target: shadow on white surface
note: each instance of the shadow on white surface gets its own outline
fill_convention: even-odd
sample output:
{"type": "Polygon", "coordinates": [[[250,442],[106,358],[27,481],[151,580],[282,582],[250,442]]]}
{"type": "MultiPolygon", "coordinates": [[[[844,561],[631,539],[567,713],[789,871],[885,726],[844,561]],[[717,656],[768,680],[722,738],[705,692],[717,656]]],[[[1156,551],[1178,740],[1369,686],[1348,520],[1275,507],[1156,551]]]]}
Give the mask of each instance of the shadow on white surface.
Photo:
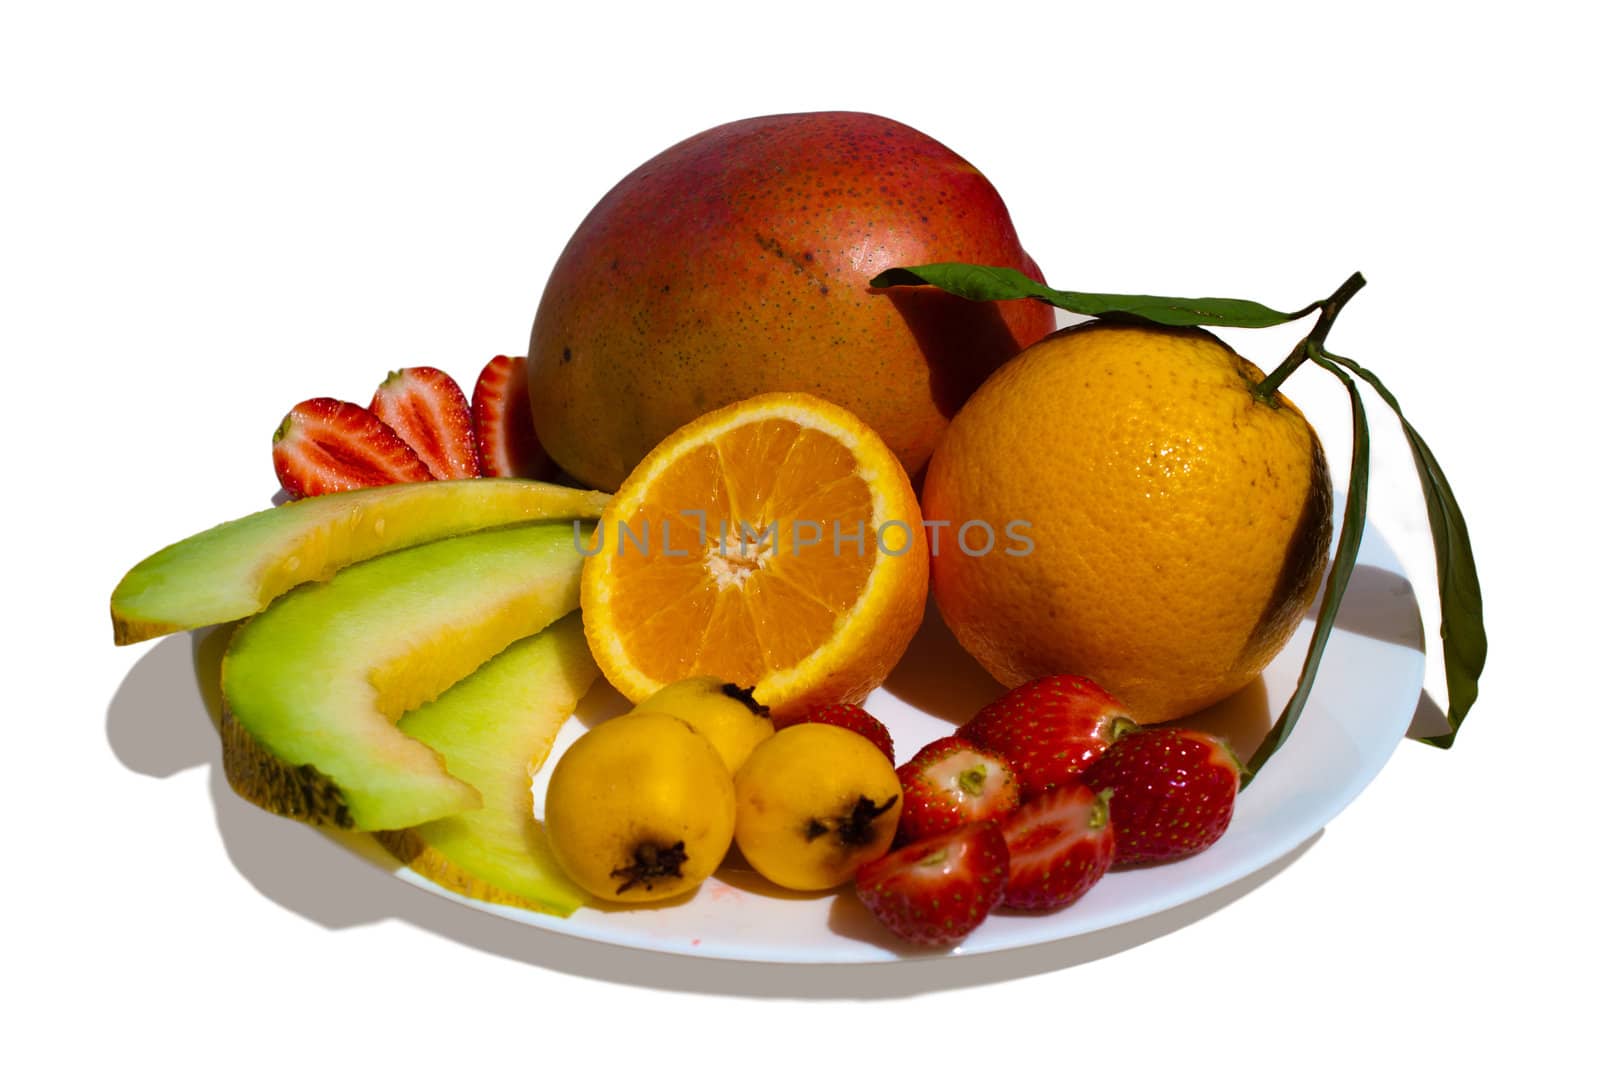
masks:
{"type": "MultiPolygon", "coordinates": [[[[1405,575],[1376,566],[1358,563],[1353,569],[1339,608],[1336,629],[1421,652],[1425,647],[1412,583],[1405,575]]],[[[1307,610],[1306,617],[1314,620],[1320,608],[1324,587],[1307,610]]]]}
{"type": "Polygon", "coordinates": [[[983,669],[961,646],[943,619],[930,593],[921,626],[900,661],[883,684],[883,688],[906,703],[955,726],[965,722],[975,711],[1003,695],[1007,690],[983,669]]]}
{"type": "MultiPolygon", "coordinates": [[[[1366,564],[1358,564],[1352,572],[1336,624],[1338,629],[1420,652],[1426,651],[1414,586],[1405,575],[1366,564]]],[[[1419,695],[1414,716],[1405,736],[1414,739],[1437,736],[1450,731],[1449,719],[1425,688],[1419,695]]],[[[1307,611],[1307,617],[1314,620],[1321,605],[1321,592],[1307,611]]]]}
{"type": "MultiPolygon", "coordinates": [[[[1256,889],[1295,862],[1321,838],[1320,832],[1283,858],[1244,879],[1199,900],[1135,922],[1052,943],[967,957],[931,950],[926,953],[907,952],[904,958],[889,964],[780,964],[701,959],[589,942],[502,920],[408,888],[373,871],[377,880],[395,888],[370,898],[355,881],[328,886],[330,892],[358,891],[369,906],[390,909],[385,917],[395,917],[483,952],[583,978],[664,990],[754,997],[875,1000],[1002,982],[1077,966],[1126,951],[1203,919],[1256,889]]],[[[839,894],[831,921],[854,928],[871,921],[851,895],[839,894]]],[[[888,937],[880,930],[871,937],[888,937]]]]}
{"type": "Polygon", "coordinates": [[[1420,694],[1414,716],[1407,732],[1407,738],[1416,739],[1440,736],[1449,732],[1450,724],[1445,712],[1425,689],[1420,694]]]}

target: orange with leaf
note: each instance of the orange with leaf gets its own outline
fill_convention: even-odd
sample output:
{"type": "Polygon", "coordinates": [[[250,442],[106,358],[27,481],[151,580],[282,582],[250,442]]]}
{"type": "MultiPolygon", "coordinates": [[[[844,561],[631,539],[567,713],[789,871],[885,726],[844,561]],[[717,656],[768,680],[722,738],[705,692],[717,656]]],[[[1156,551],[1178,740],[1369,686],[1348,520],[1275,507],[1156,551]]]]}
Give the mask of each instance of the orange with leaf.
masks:
{"type": "MultiPolygon", "coordinates": [[[[1164,721],[1219,701],[1248,682],[1280,651],[1313,601],[1327,562],[1331,530],[1331,485],[1318,436],[1279,387],[1307,361],[1334,373],[1350,390],[1355,440],[1342,526],[1300,684],[1250,765],[1257,771],[1288,735],[1304,706],[1354,563],[1365,519],[1368,455],[1367,415],[1351,373],[1365,380],[1400,414],[1398,402],[1369,370],[1326,349],[1327,335],[1342,307],[1365,283],[1358,273],[1328,298],[1287,314],[1250,301],[1086,294],[1052,289],[1009,269],[949,263],[893,269],[873,279],[876,286],[932,284],[973,300],[1031,298],[1100,320],[1046,337],[989,378],[953,421],[930,464],[922,503],[931,522],[1028,523],[1032,551],[975,556],[947,549],[933,556],[933,593],[956,638],[998,679],[1009,685],[1061,672],[1088,675],[1119,696],[1142,722],[1164,721]],[[1266,375],[1200,327],[1265,327],[1314,315],[1316,324],[1281,365],[1266,375]]],[[[1401,418],[1421,476],[1438,555],[1450,731],[1431,742],[1448,747],[1475,697],[1486,650],[1480,593],[1464,520],[1437,461],[1410,423],[1401,418]]]]}

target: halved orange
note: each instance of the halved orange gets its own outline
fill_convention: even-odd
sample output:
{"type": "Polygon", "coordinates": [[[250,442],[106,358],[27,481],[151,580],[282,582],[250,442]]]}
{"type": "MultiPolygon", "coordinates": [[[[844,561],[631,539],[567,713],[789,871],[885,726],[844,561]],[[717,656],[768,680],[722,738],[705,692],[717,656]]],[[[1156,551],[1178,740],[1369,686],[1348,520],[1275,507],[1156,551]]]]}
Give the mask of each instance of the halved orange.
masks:
{"type": "Polygon", "coordinates": [[[918,504],[903,468],[881,439],[859,418],[833,404],[802,393],[772,393],[745,400],[701,416],[666,438],[636,467],[611,499],[588,546],[582,581],[582,615],[590,649],[609,682],[635,703],[681,677],[712,675],[755,690],[756,699],[777,710],[826,701],[858,701],[880,684],[900,658],[922,619],[928,582],[928,552],[918,504]]]}

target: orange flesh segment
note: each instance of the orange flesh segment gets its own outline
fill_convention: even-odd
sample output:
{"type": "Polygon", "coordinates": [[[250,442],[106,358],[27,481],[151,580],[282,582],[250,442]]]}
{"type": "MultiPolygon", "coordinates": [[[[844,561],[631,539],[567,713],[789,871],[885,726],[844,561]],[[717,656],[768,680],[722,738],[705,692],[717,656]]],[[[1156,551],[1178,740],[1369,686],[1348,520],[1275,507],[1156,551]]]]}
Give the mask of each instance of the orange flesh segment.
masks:
{"type": "Polygon", "coordinates": [[[743,424],[686,453],[653,480],[647,500],[631,515],[619,517],[633,536],[611,529],[618,542],[603,547],[611,557],[615,621],[628,657],[645,674],[663,679],[708,674],[749,686],[772,672],[792,667],[827,642],[859,600],[876,562],[872,495],[851,452],[831,435],[775,417],[743,424]]]}

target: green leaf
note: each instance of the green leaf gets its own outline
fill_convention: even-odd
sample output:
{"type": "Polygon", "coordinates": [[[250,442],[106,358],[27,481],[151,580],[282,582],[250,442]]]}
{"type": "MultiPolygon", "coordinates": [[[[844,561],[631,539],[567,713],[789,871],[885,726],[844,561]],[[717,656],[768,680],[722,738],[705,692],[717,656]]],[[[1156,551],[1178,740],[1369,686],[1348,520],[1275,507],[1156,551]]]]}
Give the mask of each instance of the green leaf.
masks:
{"type": "Polygon", "coordinates": [[[1405,417],[1395,396],[1369,371],[1350,359],[1330,354],[1328,358],[1353,371],[1374,388],[1398,417],[1409,444],[1425,498],[1435,550],[1441,614],[1441,636],[1449,702],[1447,734],[1419,739],[1440,748],[1449,749],[1478,694],[1478,682],[1485,664],[1487,647],[1481,589],[1465,521],[1451,487],[1430,448],[1405,417]]]}
{"type": "Polygon", "coordinates": [[[1251,758],[1247,770],[1250,781],[1287,739],[1301,715],[1309,698],[1319,665],[1332,632],[1339,608],[1355,566],[1366,518],[1370,453],[1370,431],[1363,403],[1356,383],[1326,356],[1318,343],[1303,341],[1313,362],[1334,374],[1345,384],[1351,400],[1353,432],[1353,443],[1349,485],[1339,538],[1308,650],[1296,688],[1284,710],[1251,758]]]}
{"type": "Polygon", "coordinates": [[[1252,301],[1223,298],[1179,298],[1148,296],[1081,293],[1050,288],[1013,269],[960,263],[937,263],[919,266],[890,268],[874,277],[868,284],[875,288],[928,284],[973,301],[1033,298],[1074,313],[1110,319],[1132,320],[1170,326],[1269,327],[1300,319],[1319,307],[1316,303],[1294,312],[1281,312],[1252,301]]]}

